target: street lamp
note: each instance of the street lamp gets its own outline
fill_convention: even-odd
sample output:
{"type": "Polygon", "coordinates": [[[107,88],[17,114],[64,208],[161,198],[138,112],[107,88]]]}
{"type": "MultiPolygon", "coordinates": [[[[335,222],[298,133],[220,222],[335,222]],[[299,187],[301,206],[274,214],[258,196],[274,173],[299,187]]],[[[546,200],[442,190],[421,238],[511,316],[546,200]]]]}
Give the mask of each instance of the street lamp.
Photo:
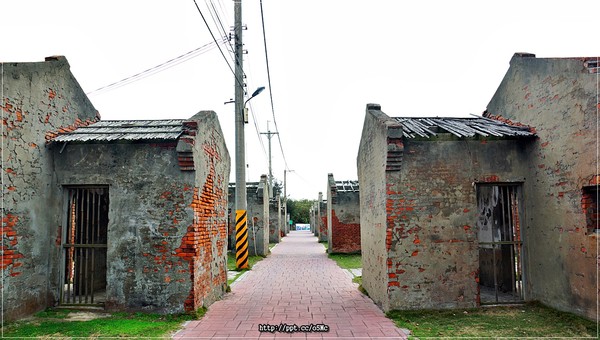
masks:
{"type": "Polygon", "coordinates": [[[244,107],[243,105],[244,111],[244,123],[248,124],[248,110],[246,107],[247,102],[251,100],[251,99],[255,97],[262,92],[265,88],[266,87],[262,86],[256,89],[248,99],[244,102],[244,107]]]}
{"type": "Polygon", "coordinates": [[[263,91],[264,91],[265,87],[263,86],[259,87],[258,87],[252,94],[244,103],[244,107],[248,101],[255,97],[263,91]]]}

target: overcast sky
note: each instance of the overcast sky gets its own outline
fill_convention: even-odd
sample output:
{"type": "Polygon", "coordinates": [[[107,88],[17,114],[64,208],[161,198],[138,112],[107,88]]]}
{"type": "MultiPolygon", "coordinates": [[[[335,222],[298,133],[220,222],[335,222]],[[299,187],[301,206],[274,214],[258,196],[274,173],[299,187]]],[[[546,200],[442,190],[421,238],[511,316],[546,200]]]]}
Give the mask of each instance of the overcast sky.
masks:
{"type": "MultiPolygon", "coordinates": [[[[273,105],[281,146],[276,135],[272,140],[274,178],[283,182],[285,163],[292,172],[287,175],[288,194],[293,198],[316,199],[319,191],[325,192],[328,173],[333,173],[336,180],[357,180],[356,160],[366,104],[378,103],[389,116],[466,116],[483,112],[503,77],[515,52],[529,52],[541,57],[575,57],[600,55],[600,43],[597,36],[598,14],[595,1],[451,1],[347,0],[263,0],[263,6],[273,105]]],[[[92,1],[70,0],[0,0],[0,62],[43,61],[46,56],[64,54],[84,91],[89,92],[135,75],[214,41],[193,0],[114,0],[92,1]]],[[[119,87],[90,93],[89,97],[104,120],[189,118],[201,109],[217,111],[234,166],[234,105],[224,103],[234,97],[234,76],[218,48],[213,48],[158,73],[119,87]]],[[[261,174],[268,173],[267,138],[257,132],[275,131],[268,85],[259,0],[242,0],[245,50],[244,66],[249,94],[262,85],[268,89],[250,102],[254,117],[246,127],[247,181],[258,181],[261,174]]],[[[196,0],[214,35],[219,39],[233,26],[233,0],[196,0]],[[210,11],[215,8],[219,18],[214,21],[210,11]]],[[[220,45],[229,63],[234,64],[226,45],[220,45]]],[[[229,181],[236,181],[233,171],[229,181]]]]}

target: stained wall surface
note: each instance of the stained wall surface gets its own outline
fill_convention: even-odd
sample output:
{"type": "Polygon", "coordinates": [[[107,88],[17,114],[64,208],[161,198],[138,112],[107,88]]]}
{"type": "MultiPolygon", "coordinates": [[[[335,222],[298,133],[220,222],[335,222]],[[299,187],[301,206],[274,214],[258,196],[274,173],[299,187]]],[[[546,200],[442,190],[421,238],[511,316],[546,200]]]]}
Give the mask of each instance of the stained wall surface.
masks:
{"type": "Polygon", "coordinates": [[[526,180],[522,165],[526,160],[527,144],[524,140],[484,138],[458,138],[447,133],[439,133],[436,138],[404,139],[400,125],[380,111],[380,106],[368,105],[358,159],[359,181],[361,185],[361,236],[363,260],[363,285],[370,295],[384,310],[399,309],[453,308],[476,307],[478,303],[478,275],[479,269],[477,236],[475,226],[478,217],[475,184],[500,182],[520,184],[526,180]]]}
{"type": "Polygon", "coordinates": [[[598,278],[598,234],[586,225],[586,209],[583,192],[587,188],[597,188],[598,180],[596,146],[598,139],[598,90],[599,83],[597,58],[538,58],[530,54],[515,54],[510,63],[510,67],[487,107],[487,116],[517,121],[535,127],[538,137],[527,151],[527,177],[531,179],[525,182],[526,210],[529,218],[525,241],[528,247],[527,288],[528,297],[558,309],[572,312],[597,320],[598,278]]]}
{"type": "Polygon", "coordinates": [[[107,273],[106,308],[113,310],[135,310],[168,313],[191,311],[209,305],[221,296],[226,290],[227,203],[226,190],[229,173],[229,155],[221,137],[215,112],[203,111],[191,118],[187,123],[193,127],[192,136],[187,137],[186,147],[194,153],[193,161],[194,171],[181,170],[177,141],[140,141],[136,143],[94,143],[58,145],[53,146],[55,172],[59,185],[64,188],[80,186],[107,186],[109,193],[109,216],[107,250],[107,273]]]}
{"type": "Polygon", "coordinates": [[[2,227],[3,261],[1,267],[3,274],[3,308],[5,320],[13,320],[53,305],[57,298],[59,270],[58,262],[61,248],[61,217],[59,211],[62,195],[53,173],[53,161],[46,149],[46,141],[60,131],[70,131],[78,126],[87,125],[99,119],[99,114],[87,97],[71,72],[68,61],[62,56],[46,58],[46,62],[18,63],[1,63],[1,71],[3,96],[0,103],[0,108],[3,112],[2,157],[3,198],[2,227]]]}
{"type": "Polygon", "coordinates": [[[226,187],[229,175],[230,159],[215,112],[202,111],[185,123],[189,133],[179,139],[170,140],[121,142],[55,143],[55,138],[96,122],[101,118],[70,71],[68,62],[64,57],[56,56],[39,63],[2,63],[3,97],[0,104],[3,114],[4,132],[2,138],[3,206],[2,214],[4,319],[10,321],[59,304],[65,276],[66,244],[74,240],[66,234],[69,226],[68,192],[77,188],[101,187],[109,193],[98,207],[107,209],[105,251],[97,258],[106,264],[93,266],[104,273],[88,280],[101,284],[106,305],[109,309],[151,311],[165,313],[189,311],[208,305],[222,296],[226,288],[226,241],[227,206],[226,187]]]}

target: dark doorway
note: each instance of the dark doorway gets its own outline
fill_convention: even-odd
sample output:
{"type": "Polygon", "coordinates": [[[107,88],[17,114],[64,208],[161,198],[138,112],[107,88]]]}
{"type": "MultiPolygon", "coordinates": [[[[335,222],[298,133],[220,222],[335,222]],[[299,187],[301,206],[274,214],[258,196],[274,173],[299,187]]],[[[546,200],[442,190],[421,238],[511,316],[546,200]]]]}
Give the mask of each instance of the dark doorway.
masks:
{"type": "Polygon", "coordinates": [[[477,224],[479,251],[479,278],[480,300],[482,304],[514,303],[523,301],[523,285],[521,223],[521,186],[513,184],[478,184],[477,188],[478,216],[477,224]]]}
{"type": "Polygon", "coordinates": [[[64,263],[64,271],[61,298],[61,305],[103,305],[106,299],[107,241],[108,213],[109,203],[108,187],[72,187],[66,189],[66,231],[63,237],[64,263]]]}

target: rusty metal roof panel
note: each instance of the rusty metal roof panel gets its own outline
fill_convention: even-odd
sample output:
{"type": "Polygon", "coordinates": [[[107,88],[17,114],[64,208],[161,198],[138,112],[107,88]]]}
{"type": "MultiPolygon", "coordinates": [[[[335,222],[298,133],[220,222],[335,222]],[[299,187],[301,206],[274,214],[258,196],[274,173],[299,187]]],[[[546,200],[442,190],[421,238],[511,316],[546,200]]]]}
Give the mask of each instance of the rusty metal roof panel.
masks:
{"type": "Polygon", "coordinates": [[[449,133],[461,138],[466,138],[478,136],[489,137],[487,136],[504,137],[528,137],[535,136],[530,127],[521,125],[510,125],[504,122],[484,117],[476,116],[472,118],[443,118],[437,117],[419,118],[397,117],[393,118],[402,125],[404,136],[408,138],[415,138],[419,137],[428,138],[436,136],[440,133],[449,133]]]}
{"type": "Polygon", "coordinates": [[[123,141],[156,140],[175,140],[182,134],[184,120],[178,119],[170,120],[131,120],[109,121],[100,121],[85,127],[80,127],[73,131],[67,133],[61,134],[53,139],[54,142],[100,142],[123,141]]]}
{"type": "Polygon", "coordinates": [[[345,181],[337,181],[335,182],[337,191],[340,192],[358,192],[359,190],[359,185],[358,181],[352,181],[349,180],[345,181]]]}

